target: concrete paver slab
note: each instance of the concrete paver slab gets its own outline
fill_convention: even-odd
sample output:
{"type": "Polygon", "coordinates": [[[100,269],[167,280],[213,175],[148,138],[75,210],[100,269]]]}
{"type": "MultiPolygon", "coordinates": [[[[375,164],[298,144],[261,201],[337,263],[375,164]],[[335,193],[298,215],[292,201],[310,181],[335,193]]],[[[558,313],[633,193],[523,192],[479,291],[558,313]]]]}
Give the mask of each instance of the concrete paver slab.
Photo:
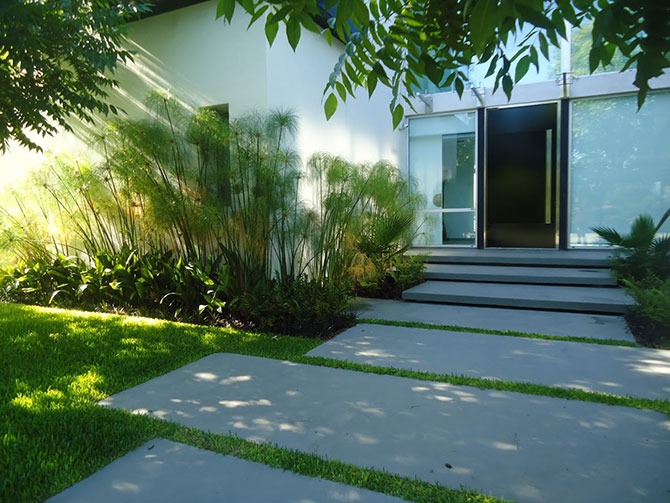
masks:
{"type": "Polygon", "coordinates": [[[447,305],[379,299],[361,299],[355,300],[352,306],[360,318],[381,319],[395,321],[417,322],[441,325],[450,325],[493,330],[508,330],[557,336],[563,336],[634,341],[625,321],[622,316],[545,311],[536,311],[500,308],[447,305]]]}
{"type": "Polygon", "coordinates": [[[434,281],[430,280],[402,292],[403,300],[427,302],[484,305],[541,309],[596,312],[620,314],[625,312],[630,305],[634,304],[633,299],[621,288],[542,285],[488,283],[475,283],[455,281],[434,281]]]}
{"type": "Polygon", "coordinates": [[[229,354],[215,354],[101,401],[103,405],[146,413],[212,432],[233,433],[255,442],[270,442],[362,466],[370,466],[452,487],[464,485],[523,502],[667,502],[670,486],[667,468],[670,457],[670,423],[664,415],[650,411],[466,387],[229,354]]]}
{"type": "Polygon", "coordinates": [[[670,399],[670,351],[644,348],[633,348],[514,337],[365,324],[358,324],[310,352],[307,356],[317,356],[387,367],[522,382],[655,399],[670,399]]]}
{"type": "Polygon", "coordinates": [[[312,478],[200,449],[163,439],[154,439],[112,463],[98,472],[47,501],[54,503],[180,503],[186,502],[209,503],[247,503],[251,502],[322,503],[362,502],[377,503],[399,503],[403,501],[393,497],[320,479],[312,478]]]}

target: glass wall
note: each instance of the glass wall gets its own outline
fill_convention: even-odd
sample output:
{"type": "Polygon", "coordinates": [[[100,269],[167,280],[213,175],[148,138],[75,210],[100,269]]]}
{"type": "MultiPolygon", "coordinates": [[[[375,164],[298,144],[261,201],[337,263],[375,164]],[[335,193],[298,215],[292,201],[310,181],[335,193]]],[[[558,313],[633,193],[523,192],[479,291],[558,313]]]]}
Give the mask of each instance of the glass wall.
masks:
{"type": "MultiPolygon", "coordinates": [[[[521,79],[520,84],[525,84],[555,80],[561,71],[561,51],[559,48],[549,44],[549,59],[547,60],[542,53],[540,47],[539,39],[535,37],[530,42],[536,49],[539,55],[538,62],[539,69],[531,64],[529,69],[525,76],[521,79]]],[[[477,87],[493,88],[495,83],[495,73],[487,78],[486,75],[490,63],[480,64],[474,62],[471,66],[469,75],[471,84],[477,87]]],[[[505,47],[505,52],[508,57],[512,57],[518,50],[520,46],[524,43],[530,28],[526,28],[513,39],[509,41],[505,47]]],[[[514,64],[510,75],[514,76],[514,64]]]]}
{"type": "MultiPolygon", "coordinates": [[[[636,95],[632,95],[572,101],[570,191],[570,246],[598,245],[602,243],[590,227],[606,226],[615,228],[618,232],[628,232],[634,217],[644,213],[650,214],[656,222],[670,206],[670,142],[667,135],[670,130],[670,91],[649,94],[641,110],[637,111],[636,95]]],[[[670,222],[666,222],[662,231],[670,232],[670,222]]]]}
{"type": "Polygon", "coordinates": [[[426,204],[420,215],[421,222],[425,220],[422,226],[422,234],[415,244],[420,245],[458,245],[475,246],[475,208],[476,144],[475,134],[476,124],[476,114],[471,112],[446,115],[411,119],[409,123],[409,168],[411,177],[415,180],[417,190],[426,196],[426,204]]]}
{"type": "MultiPolygon", "coordinates": [[[[592,42],[592,33],[593,23],[589,23],[577,28],[572,28],[570,50],[573,75],[578,76],[583,76],[590,75],[589,62],[589,54],[592,42]]],[[[608,72],[619,72],[625,65],[626,59],[621,52],[617,49],[609,65],[604,68],[601,64],[594,72],[594,74],[608,72]]],[[[635,63],[630,68],[635,69],[635,63]]]]}
{"type": "MultiPolygon", "coordinates": [[[[446,92],[451,92],[455,90],[455,87],[453,83],[448,86],[444,85],[444,84],[452,71],[446,71],[441,82],[441,86],[436,86],[428,77],[424,76],[418,78],[418,85],[413,85],[412,88],[413,92],[420,94],[432,94],[446,92]]],[[[463,67],[459,70],[469,78],[470,67],[463,67]]]]}

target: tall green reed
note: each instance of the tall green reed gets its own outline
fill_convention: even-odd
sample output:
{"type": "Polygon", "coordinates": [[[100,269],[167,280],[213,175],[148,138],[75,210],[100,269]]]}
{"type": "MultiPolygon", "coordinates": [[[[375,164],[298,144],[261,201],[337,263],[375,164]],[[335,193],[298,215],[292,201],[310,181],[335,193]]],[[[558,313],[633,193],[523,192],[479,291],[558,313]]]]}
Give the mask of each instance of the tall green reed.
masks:
{"type": "Polygon", "coordinates": [[[156,94],[151,97],[153,115],[143,120],[114,120],[91,136],[102,157],[96,164],[60,158],[41,171],[25,194],[31,194],[34,208],[28,212],[26,200],[17,196],[19,211],[6,212],[5,245],[11,236],[15,252],[24,261],[36,256],[76,255],[93,265],[98,255],[117,256],[156,254],[175,257],[182,264],[197,264],[208,269],[207,278],[216,277],[219,284],[209,294],[232,299],[268,288],[275,279],[280,286],[306,277],[322,285],[329,283],[343,284],[366,271],[383,271],[391,265],[391,258],[406,251],[414,235],[415,210],[421,202],[398,171],[389,164],[357,165],[327,154],[316,154],[309,159],[307,173],[303,173],[299,157],[292,148],[299,121],[293,112],[278,110],[265,114],[251,113],[231,121],[214,110],[189,111],[165,95],[156,94]],[[306,184],[314,190],[313,200],[300,200],[306,184]],[[23,219],[33,225],[20,227],[23,219]]]}

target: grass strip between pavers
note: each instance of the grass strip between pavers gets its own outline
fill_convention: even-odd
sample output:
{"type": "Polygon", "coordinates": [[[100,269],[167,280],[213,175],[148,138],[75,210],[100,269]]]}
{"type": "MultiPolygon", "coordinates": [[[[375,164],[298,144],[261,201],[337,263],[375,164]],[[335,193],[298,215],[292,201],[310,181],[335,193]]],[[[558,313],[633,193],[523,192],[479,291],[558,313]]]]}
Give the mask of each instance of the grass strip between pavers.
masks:
{"type": "Polygon", "coordinates": [[[396,321],[381,319],[359,318],[357,324],[371,324],[412,328],[417,328],[458,332],[463,332],[479,334],[508,336],[526,338],[585,343],[612,346],[637,347],[643,347],[635,342],[613,339],[601,339],[581,337],[565,336],[558,336],[535,333],[530,333],[507,330],[482,329],[453,325],[446,325],[432,324],[420,322],[396,321]]]}
{"type": "Polygon", "coordinates": [[[180,427],[176,428],[164,437],[174,441],[264,464],[273,467],[291,471],[305,476],[316,477],[347,485],[361,488],[398,497],[405,500],[424,503],[499,503],[507,500],[486,495],[478,491],[466,488],[454,489],[426,482],[419,479],[400,476],[376,469],[359,467],[339,461],[270,444],[258,444],[230,435],[219,435],[191,428],[180,427]]]}
{"type": "Polygon", "coordinates": [[[651,410],[663,413],[670,417],[670,401],[664,400],[640,398],[556,387],[531,383],[488,379],[459,375],[441,374],[385,367],[314,356],[304,356],[291,359],[293,362],[376,374],[388,375],[427,381],[442,382],[455,385],[475,387],[484,390],[491,390],[515,392],[519,393],[612,405],[651,410]]]}

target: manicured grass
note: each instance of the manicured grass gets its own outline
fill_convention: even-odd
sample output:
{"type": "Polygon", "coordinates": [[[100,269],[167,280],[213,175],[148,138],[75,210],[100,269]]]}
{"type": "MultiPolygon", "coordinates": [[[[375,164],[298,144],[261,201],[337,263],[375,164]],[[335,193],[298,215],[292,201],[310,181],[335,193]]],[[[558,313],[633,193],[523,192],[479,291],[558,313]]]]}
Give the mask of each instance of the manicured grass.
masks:
{"type": "Polygon", "coordinates": [[[214,352],[230,352],[296,361],[322,342],[318,340],[248,333],[238,330],[195,326],[158,320],[76,312],[0,303],[0,500],[9,502],[40,501],[75,483],[152,438],[161,437],[306,474],[383,492],[416,502],[491,502],[500,501],[471,491],[450,489],[412,479],[395,476],[269,445],[259,445],[231,436],[210,434],[156,419],[96,406],[98,400],[170,371],[214,352]]]}
{"type": "Polygon", "coordinates": [[[606,345],[610,346],[643,347],[633,342],[613,339],[601,339],[567,336],[555,336],[536,333],[529,333],[507,330],[500,330],[482,329],[452,325],[445,325],[431,324],[419,322],[395,321],[377,319],[359,318],[357,323],[362,323],[414,328],[463,332],[493,335],[501,335],[526,338],[551,340],[606,345]]]}

